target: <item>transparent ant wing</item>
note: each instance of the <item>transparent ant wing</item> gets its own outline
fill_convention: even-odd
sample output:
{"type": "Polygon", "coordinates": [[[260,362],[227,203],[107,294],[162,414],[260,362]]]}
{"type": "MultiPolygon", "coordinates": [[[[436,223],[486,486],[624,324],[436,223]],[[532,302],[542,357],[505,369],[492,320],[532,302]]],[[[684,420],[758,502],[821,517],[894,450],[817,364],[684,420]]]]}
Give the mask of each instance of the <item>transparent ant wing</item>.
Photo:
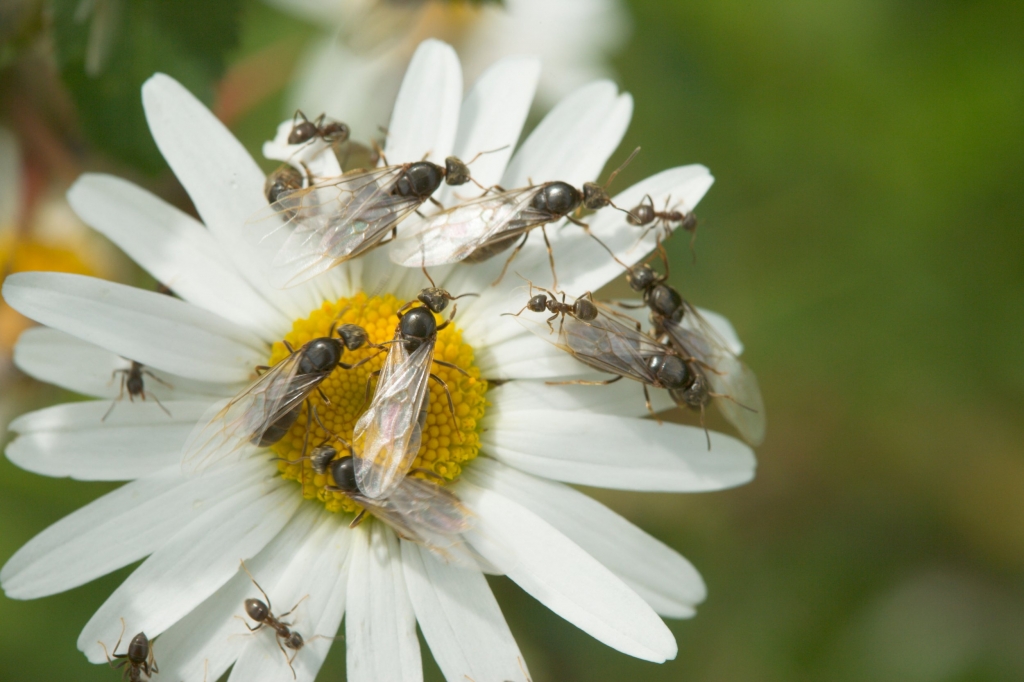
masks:
{"type": "Polygon", "coordinates": [[[407,164],[351,172],[288,193],[256,216],[257,236],[261,243],[269,242],[278,248],[272,264],[274,282],[284,288],[300,284],[345,261],[358,256],[378,245],[399,222],[422,205],[424,198],[392,194],[395,185],[408,168],[407,164]]]}
{"type": "Polygon", "coordinates": [[[656,387],[659,382],[649,366],[650,358],[662,356],[673,351],[637,329],[631,319],[596,303],[599,313],[593,321],[582,321],[568,314],[562,319],[552,320],[554,332],[546,324],[533,319],[527,320],[519,318],[532,332],[571,354],[578,360],[597,370],[629,378],[656,387]]]}
{"type": "Polygon", "coordinates": [[[371,405],[355,424],[353,439],[355,477],[360,490],[366,497],[376,499],[388,496],[403,480],[411,468],[421,443],[421,427],[419,423],[421,407],[426,396],[435,340],[425,341],[410,355],[396,336],[385,359],[371,405]]]}
{"type": "Polygon", "coordinates": [[[765,409],[756,376],[730,349],[730,344],[700,314],[694,306],[684,302],[685,312],[679,322],[667,320],[662,323],[665,332],[680,351],[695,358],[699,362],[719,408],[727,419],[733,424],[748,443],[758,445],[763,441],[765,432],[765,409]]]}
{"type": "Polygon", "coordinates": [[[461,261],[479,249],[514,238],[537,226],[552,221],[552,214],[529,207],[535,196],[545,188],[544,184],[527,188],[488,194],[441,212],[424,220],[413,233],[401,236],[389,252],[392,262],[408,267],[424,267],[455,263],[461,261]]]}
{"type": "Polygon", "coordinates": [[[410,476],[404,479],[386,498],[375,499],[356,494],[351,496],[354,501],[367,508],[369,512],[391,527],[402,538],[425,546],[447,562],[474,568],[479,567],[460,536],[472,527],[472,514],[451,491],[433,482],[410,476]]]}
{"type": "Polygon", "coordinates": [[[270,369],[234,398],[216,403],[208,409],[190,435],[183,449],[182,468],[188,474],[198,473],[238,451],[248,444],[257,445],[271,426],[294,410],[301,409],[302,403],[331,372],[296,375],[303,352],[301,348],[270,369]]]}

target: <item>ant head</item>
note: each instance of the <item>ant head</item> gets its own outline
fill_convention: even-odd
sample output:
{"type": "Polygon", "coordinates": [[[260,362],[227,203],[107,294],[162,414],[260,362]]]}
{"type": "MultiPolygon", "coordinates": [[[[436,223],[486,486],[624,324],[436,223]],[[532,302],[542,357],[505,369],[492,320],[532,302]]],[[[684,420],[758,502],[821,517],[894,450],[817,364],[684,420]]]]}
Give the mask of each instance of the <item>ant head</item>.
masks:
{"type": "Polygon", "coordinates": [[[583,185],[583,204],[586,209],[591,210],[598,210],[612,204],[611,199],[604,188],[594,182],[585,182],[583,185]]]}
{"type": "Polygon", "coordinates": [[[346,348],[351,351],[362,347],[367,341],[368,337],[365,329],[358,325],[352,324],[343,324],[337,329],[337,333],[346,348]]]}
{"type": "Polygon", "coordinates": [[[301,111],[296,113],[296,117],[301,116],[302,120],[294,123],[287,139],[289,145],[306,143],[317,135],[318,131],[317,125],[309,121],[301,111]]]}
{"type": "Polygon", "coordinates": [[[448,156],[445,161],[445,182],[449,185],[456,186],[465,184],[471,180],[470,172],[467,164],[463,162],[455,156],[448,156]]]}
{"type": "Polygon", "coordinates": [[[416,298],[433,312],[438,313],[442,312],[447,306],[449,301],[454,299],[446,290],[436,287],[424,288],[416,298]]]}
{"type": "Polygon", "coordinates": [[[654,285],[659,279],[657,274],[648,264],[640,264],[627,273],[627,281],[631,289],[637,292],[642,292],[654,285]]]}
{"type": "Polygon", "coordinates": [[[263,602],[254,598],[245,599],[244,606],[245,610],[248,616],[253,620],[260,623],[265,622],[270,613],[269,607],[263,602]]]}
{"type": "Polygon", "coordinates": [[[527,308],[534,312],[544,312],[546,308],[548,300],[547,295],[542,293],[532,296],[527,303],[527,308]]]}

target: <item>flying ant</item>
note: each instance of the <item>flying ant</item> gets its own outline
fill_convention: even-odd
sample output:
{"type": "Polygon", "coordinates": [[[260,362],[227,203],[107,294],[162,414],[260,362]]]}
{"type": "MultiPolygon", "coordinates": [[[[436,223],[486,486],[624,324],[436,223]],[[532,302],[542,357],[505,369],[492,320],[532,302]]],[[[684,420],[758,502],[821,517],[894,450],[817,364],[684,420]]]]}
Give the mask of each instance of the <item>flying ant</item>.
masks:
{"type": "MultiPolygon", "coordinates": [[[[625,377],[642,383],[648,409],[653,414],[648,387],[668,389],[673,398],[694,384],[694,376],[688,364],[689,358],[683,357],[672,348],[640,331],[639,324],[599,303],[593,301],[589,292],[568,305],[563,294],[560,302],[552,292],[536,287],[545,293],[531,297],[528,303],[517,313],[508,315],[520,316],[525,310],[554,313],[547,320],[548,332],[538,325],[525,324],[530,331],[560,348],[590,367],[614,375],[611,379],[598,381],[582,380],[547,382],[553,384],[606,385],[619,381],[625,377]],[[561,319],[556,339],[550,338],[554,330],[551,322],[560,315],[561,319]]],[[[531,282],[531,295],[534,286],[531,282]]]]}
{"type": "MultiPolygon", "coordinates": [[[[341,362],[345,350],[353,351],[369,343],[365,329],[351,323],[336,328],[333,323],[328,335],[311,340],[297,350],[285,341],[289,356],[273,367],[259,366],[255,369],[260,375],[251,385],[229,401],[193,432],[184,448],[183,465],[187,470],[197,471],[210,465],[250,443],[259,447],[267,447],[281,440],[296,422],[304,405],[307,413],[307,424],[311,424],[315,410],[308,397],[317,390],[325,403],[329,402],[318,386],[337,368],[349,370],[368,362],[371,356],[352,364],[341,362]]],[[[307,428],[303,449],[303,457],[307,451],[309,432],[307,428]]],[[[369,346],[380,348],[376,343],[369,346]]]]}
{"type": "Polygon", "coordinates": [[[114,408],[123,398],[126,388],[131,402],[138,396],[143,402],[148,398],[152,398],[168,416],[172,415],[154,394],[146,392],[144,384],[144,375],[170,388],[172,386],[154,374],[138,361],[130,360],[130,367],[114,370],[111,376],[111,382],[117,374],[121,374],[120,388],[118,397],[112,401],[111,405],[100,421],[105,421],[114,408]]]}
{"type": "Polygon", "coordinates": [[[365,496],[373,498],[385,497],[389,491],[401,482],[409,471],[420,447],[422,430],[419,421],[425,407],[428,378],[437,382],[445,392],[452,418],[456,420],[454,406],[447,384],[430,370],[433,363],[467,374],[464,370],[455,365],[433,358],[438,332],[450,325],[458,307],[454,305],[448,319],[439,325],[433,316],[447,308],[449,302],[459,298],[434,285],[421,291],[416,300],[422,305],[409,302],[398,311],[399,321],[393,341],[387,342],[389,351],[381,369],[368,378],[367,395],[371,376],[379,375],[379,381],[371,403],[355,425],[353,436],[356,451],[355,470],[360,489],[365,496]]]}
{"type": "Polygon", "coordinates": [[[555,288],[557,281],[553,252],[544,226],[563,218],[580,227],[618,261],[613,252],[591,232],[588,224],[571,215],[582,208],[595,211],[610,205],[617,209],[605,188],[638,152],[638,147],[624,164],[614,171],[604,187],[592,182],[584,183],[582,191],[563,181],[553,181],[512,190],[495,187],[498,192],[485,194],[425,219],[414,233],[402,236],[389,255],[393,262],[408,267],[440,265],[459,262],[480,263],[515,246],[494,283],[499,282],[533,230],[539,227],[547,249],[555,288]]]}
{"type": "Polygon", "coordinates": [[[383,166],[369,170],[356,170],[312,183],[305,187],[296,187],[296,175],[284,169],[274,188],[276,200],[269,207],[269,214],[257,218],[258,223],[275,216],[284,216],[287,221],[267,220],[256,235],[261,242],[272,237],[285,227],[290,230],[282,241],[275,240],[278,249],[272,263],[275,283],[284,289],[302,283],[343,262],[358,257],[384,243],[389,234],[395,239],[398,224],[428,201],[440,205],[432,196],[443,183],[456,186],[472,181],[467,164],[454,157],[448,157],[443,167],[428,161],[422,161],[383,166]]]}
{"type": "Polygon", "coordinates": [[[668,260],[663,247],[658,246],[667,274],[659,275],[646,263],[635,266],[627,274],[627,282],[634,291],[642,294],[644,304],[650,311],[649,317],[656,337],[666,342],[680,354],[689,358],[688,364],[695,380],[685,390],[671,394],[677,403],[700,411],[702,420],[705,407],[714,399],[725,417],[734,425],[747,442],[757,446],[763,441],[765,428],[764,406],[756,376],[732,350],[728,341],[688,302],[667,281],[668,260]]]}
{"type": "Polygon", "coordinates": [[[122,617],[122,631],[114,648],[113,661],[102,641],[98,642],[103,649],[108,663],[112,668],[118,669],[125,668],[121,679],[126,679],[130,682],[142,682],[144,673],[147,681],[155,673],[159,672],[151,643],[142,631],[133,637],[125,653],[118,654],[117,649],[121,643],[126,626],[122,617]]]}
{"type": "MultiPolygon", "coordinates": [[[[402,538],[425,546],[446,561],[460,559],[462,542],[459,536],[471,528],[471,514],[454,494],[441,485],[410,475],[405,475],[398,484],[390,489],[386,497],[372,498],[362,493],[357,478],[357,459],[350,454],[331,461],[330,472],[335,484],[324,489],[344,494],[363,508],[349,525],[355,527],[370,513],[388,525],[402,538]]],[[[414,469],[421,473],[439,477],[435,472],[425,469],[414,469]]]]}

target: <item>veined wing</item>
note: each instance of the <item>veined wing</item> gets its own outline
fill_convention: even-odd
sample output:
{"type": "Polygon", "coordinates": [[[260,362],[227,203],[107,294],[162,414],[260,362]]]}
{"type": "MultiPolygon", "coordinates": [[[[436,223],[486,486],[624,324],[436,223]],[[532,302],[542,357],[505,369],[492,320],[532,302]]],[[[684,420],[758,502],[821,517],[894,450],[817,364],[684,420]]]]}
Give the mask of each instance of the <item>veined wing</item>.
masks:
{"type": "Polygon", "coordinates": [[[685,311],[680,322],[669,321],[663,322],[664,330],[679,350],[697,359],[723,414],[738,430],[744,439],[753,445],[758,445],[763,441],[765,432],[765,409],[756,375],[729,348],[729,344],[700,314],[694,306],[684,302],[685,311]]]}
{"type": "Polygon", "coordinates": [[[301,408],[302,401],[329,373],[297,374],[301,351],[292,354],[266,372],[234,398],[216,403],[208,409],[190,435],[182,451],[182,469],[189,474],[198,473],[236,452],[248,444],[258,444],[269,427],[293,410],[301,408]]]}
{"type": "Polygon", "coordinates": [[[348,173],[287,194],[268,208],[270,213],[281,218],[267,219],[259,241],[273,244],[278,249],[272,263],[274,283],[283,287],[295,286],[327,270],[376,246],[394,226],[423,203],[423,199],[392,194],[392,190],[406,169],[406,165],[395,165],[371,170],[348,173]]]}
{"type": "Polygon", "coordinates": [[[411,354],[406,351],[403,344],[399,341],[392,344],[382,369],[371,405],[355,424],[353,439],[355,477],[360,491],[367,497],[376,499],[388,496],[403,480],[411,468],[421,443],[420,410],[426,394],[435,341],[424,342],[411,354]]]}
{"type": "Polygon", "coordinates": [[[474,568],[479,568],[460,535],[472,528],[472,514],[453,493],[436,483],[410,476],[405,478],[386,498],[375,499],[356,494],[351,496],[353,500],[365,507],[375,516],[393,528],[401,537],[425,546],[447,562],[474,568]]]}
{"type": "Polygon", "coordinates": [[[393,262],[408,267],[434,266],[459,262],[481,247],[491,242],[529,229],[550,219],[550,214],[529,208],[534,197],[543,189],[544,184],[532,187],[489,194],[453,207],[424,220],[414,233],[400,236],[391,249],[390,256],[393,262]]]}

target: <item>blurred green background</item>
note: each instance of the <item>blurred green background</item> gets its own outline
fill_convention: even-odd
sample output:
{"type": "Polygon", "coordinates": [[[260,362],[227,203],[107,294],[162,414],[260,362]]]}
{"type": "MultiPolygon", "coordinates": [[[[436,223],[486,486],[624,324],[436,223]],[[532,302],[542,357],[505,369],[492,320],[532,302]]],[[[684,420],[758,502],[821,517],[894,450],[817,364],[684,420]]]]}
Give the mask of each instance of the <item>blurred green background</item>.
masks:
{"type": "MultiPolygon", "coordinates": [[[[737,490],[705,495],[647,495],[588,491],[687,556],[706,578],[710,595],[694,620],[669,623],[681,646],[677,660],[658,666],[630,659],[592,640],[501,578],[493,586],[537,682],[557,680],[883,680],[946,682],[1024,679],[1024,136],[1024,3],[998,0],[779,2],[632,0],[632,37],[610,61],[619,82],[637,100],[633,124],[613,164],[638,144],[645,149],[615,184],[620,189],[665,167],[694,162],[707,164],[718,180],[698,209],[697,263],[692,266],[685,237],[673,241],[673,281],[692,301],[730,316],[746,345],[745,360],[760,376],[770,426],[754,482],[737,490]]],[[[84,169],[106,169],[137,180],[186,207],[187,202],[139,124],[138,83],[156,69],[167,70],[211,103],[219,80],[268,53],[284,68],[292,65],[314,29],[256,2],[235,0],[201,13],[197,3],[129,3],[123,49],[136,49],[91,84],[82,71],[83,25],[66,20],[77,1],[54,1],[53,52],[64,71],[65,96],[40,66],[38,37],[48,18],[35,12],[1,37],[0,121],[19,132],[28,155],[50,159],[33,116],[67,149],[43,164],[56,182],[67,182],[84,169]]],[[[0,598],[0,680],[112,680],[118,673],[88,664],[75,647],[76,634],[128,570],[67,593],[26,603],[0,598]]],[[[20,470],[0,459],[0,562],[39,531],[113,486],[41,478],[20,470]]],[[[286,95],[274,88],[232,120],[232,127],[254,154],[282,117],[286,95]]],[[[68,397],[15,376],[1,389],[15,413],[68,397]]],[[[344,645],[335,646],[319,680],[344,678],[344,645]]],[[[428,680],[441,677],[425,654],[428,680]]],[[[710,426],[729,430],[715,414],[710,426]]]]}

